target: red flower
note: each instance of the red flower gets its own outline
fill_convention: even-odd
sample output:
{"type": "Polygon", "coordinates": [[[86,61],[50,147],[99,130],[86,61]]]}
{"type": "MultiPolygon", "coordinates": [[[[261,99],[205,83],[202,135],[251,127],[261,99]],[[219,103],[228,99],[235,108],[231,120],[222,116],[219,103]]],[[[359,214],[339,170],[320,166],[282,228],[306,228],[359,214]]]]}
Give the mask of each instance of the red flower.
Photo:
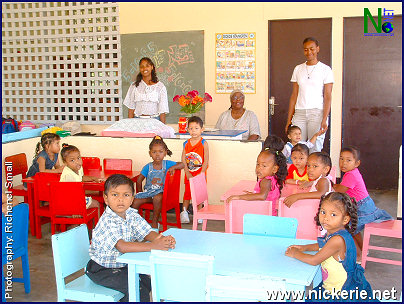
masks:
{"type": "Polygon", "coordinates": [[[204,101],[207,102],[212,102],[212,98],[211,95],[210,95],[207,93],[205,93],[204,101]]]}
{"type": "Polygon", "coordinates": [[[178,102],[178,101],[180,97],[180,95],[176,95],[173,99],[173,102],[178,102]]]}
{"type": "Polygon", "coordinates": [[[199,93],[197,90],[193,90],[189,92],[186,94],[192,98],[196,97],[196,95],[197,97],[199,93]]]}

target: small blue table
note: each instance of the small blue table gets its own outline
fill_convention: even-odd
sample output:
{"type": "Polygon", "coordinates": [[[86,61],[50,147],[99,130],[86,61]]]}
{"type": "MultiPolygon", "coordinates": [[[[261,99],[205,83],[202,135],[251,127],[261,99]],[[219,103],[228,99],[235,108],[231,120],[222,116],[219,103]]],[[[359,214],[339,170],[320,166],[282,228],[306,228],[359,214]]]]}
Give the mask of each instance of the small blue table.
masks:
{"type": "MultiPolygon", "coordinates": [[[[215,257],[214,272],[220,275],[233,275],[238,274],[267,276],[278,279],[285,279],[287,290],[305,290],[305,286],[309,286],[312,282],[319,269],[320,265],[314,266],[310,265],[289,257],[285,256],[286,249],[289,245],[296,244],[303,244],[316,243],[312,240],[290,239],[284,238],[260,236],[215,232],[170,228],[162,234],[167,235],[172,235],[176,240],[176,248],[172,250],[176,252],[211,255],[215,257]]],[[[142,252],[138,253],[127,253],[120,256],[116,261],[128,264],[129,302],[140,302],[139,291],[139,274],[150,274],[150,264],[149,262],[150,252],[142,252]]]]}
{"type": "MultiPolygon", "coordinates": [[[[204,131],[201,136],[205,139],[217,139],[236,140],[242,140],[242,134],[248,131],[246,130],[217,130],[213,131],[204,131]]],[[[175,133],[175,135],[182,139],[186,139],[190,138],[190,137],[189,133],[175,133]]]]}

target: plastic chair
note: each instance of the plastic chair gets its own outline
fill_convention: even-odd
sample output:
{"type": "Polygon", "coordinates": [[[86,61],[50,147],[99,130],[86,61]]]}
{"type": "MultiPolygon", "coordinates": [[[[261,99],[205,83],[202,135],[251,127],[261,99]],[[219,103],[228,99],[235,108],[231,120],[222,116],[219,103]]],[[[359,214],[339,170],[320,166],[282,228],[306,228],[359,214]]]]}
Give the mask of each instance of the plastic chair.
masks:
{"type": "Polygon", "coordinates": [[[56,280],[57,292],[57,298],[58,302],[63,302],[67,300],[94,302],[114,302],[118,301],[124,296],[121,292],[108,288],[102,286],[95,283],[85,274],[84,274],[65,285],[65,278],[74,273],[85,268],[90,259],[88,251],[90,246],[87,226],[83,224],[65,232],[58,234],[52,235],[52,246],[56,280]]]}
{"type": "Polygon", "coordinates": [[[206,174],[202,173],[190,179],[189,178],[192,201],[193,211],[193,230],[197,230],[197,223],[198,219],[203,219],[202,230],[205,231],[207,226],[207,220],[225,220],[225,205],[210,205],[208,202],[208,195],[205,175],[206,174]],[[198,206],[203,204],[202,208],[198,210],[198,206]]]}
{"type": "Polygon", "coordinates": [[[268,277],[256,275],[246,276],[232,276],[208,275],[206,283],[206,302],[259,302],[263,301],[266,302],[280,301],[284,302],[286,299],[275,298],[275,296],[282,293],[285,294],[286,290],[285,281],[275,279],[268,277]],[[270,295],[274,295],[274,299],[270,299],[270,295]]]}
{"type": "Polygon", "coordinates": [[[59,181],[60,177],[60,174],[54,173],[42,172],[38,172],[34,177],[34,204],[35,228],[36,236],[38,239],[42,238],[41,225],[50,221],[51,216],[50,209],[49,205],[41,206],[40,202],[42,201],[50,203],[50,183],[55,181],[59,181]],[[44,219],[44,217],[48,218],[49,220],[44,219]]]}
{"type": "MultiPolygon", "coordinates": [[[[172,176],[168,171],[166,175],[163,195],[162,204],[162,208],[161,213],[162,219],[163,231],[167,230],[168,225],[177,227],[181,228],[179,200],[180,188],[180,184],[181,170],[176,170],[172,176]],[[176,218],[176,222],[174,223],[167,221],[167,214],[170,209],[175,209],[176,218]]],[[[144,203],[139,209],[139,213],[145,211],[145,219],[150,223],[150,210],[153,210],[153,203],[144,203]]]]}
{"type": "Polygon", "coordinates": [[[296,239],[303,239],[316,240],[319,235],[319,228],[314,220],[314,218],[318,211],[319,199],[306,199],[297,201],[289,208],[283,203],[284,197],[280,197],[279,202],[278,216],[283,217],[296,218],[298,222],[297,232],[296,239]]]}
{"type": "Polygon", "coordinates": [[[206,276],[213,274],[214,256],[193,254],[151,250],[150,261],[150,269],[152,288],[152,293],[153,301],[158,302],[162,300],[166,301],[205,302],[205,296],[206,276]]]}
{"type": "Polygon", "coordinates": [[[115,174],[119,173],[123,174],[128,173],[132,173],[132,160],[130,159],[120,159],[104,158],[103,161],[104,173],[107,174],[115,174]]]}
{"type": "Polygon", "coordinates": [[[102,168],[100,160],[98,157],[82,157],[82,160],[83,164],[82,164],[84,175],[88,175],[90,174],[90,170],[97,170],[102,171],[102,168]]]}
{"type": "MultiPolygon", "coordinates": [[[[26,178],[26,173],[28,170],[26,155],[25,153],[21,153],[9,156],[4,159],[5,163],[10,163],[13,165],[5,167],[5,178],[11,173],[12,177],[16,176],[21,174],[21,178],[26,178]],[[8,167],[12,168],[12,172],[6,171],[8,167]]],[[[14,196],[24,196],[24,202],[28,204],[28,191],[24,187],[22,183],[17,185],[13,183],[13,187],[8,189],[14,196]]],[[[30,223],[32,223],[31,230],[34,233],[33,219],[33,215],[31,211],[30,216],[30,223]]]]}
{"type": "Polygon", "coordinates": [[[225,233],[243,233],[243,218],[246,213],[253,214],[272,215],[272,201],[253,201],[237,200],[233,200],[228,203],[225,203],[225,233]]]}
{"type": "Polygon", "coordinates": [[[51,217],[51,231],[53,235],[55,233],[56,225],[61,225],[61,231],[66,231],[66,225],[79,224],[87,223],[88,229],[91,229],[90,225],[91,221],[93,223],[92,227],[95,227],[98,221],[98,208],[94,208],[86,209],[85,199],[85,195],[82,183],[78,182],[51,182],[51,189],[50,211],[51,217]],[[72,215],[80,215],[80,218],[73,218],[72,215]]]}
{"type": "MultiPolygon", "coordinates": [[[[12,208],[11,226],[6,216],[2,213],[2,266],[18,258],[21,257],[23,274],[23,278],[16,278],[14,277],[10,279],[11,281],[24,283],[25,293],[30,293],[31,288],[28,255],[28,228],[29,208],[28,204],[19,204],[12,208]],[[10,239],[14,240],[10,243],[10,239]]],[[[6,291],[12,291],[13,289],[11,284],[11,290],[5,289],[5,279],[3,269],[3,267],[2,268],[2,299],[4,303],[6,300],[6,291]]],[[[10,282],[8,278],[6,282],[10,282]]],[[[6,285],[10,287],[9,284],[6,285]]]]}
{"type": "Polygon", "coordinates": [[[361,264],[364,269],[366,266],[366,262],[369,261],[388,264],[397,265],[402,265],[402,261],[393,260],[371,257],[368,256],[368,250],[374,250],[392,252],[398,253],[402,256],[402,249],[398,249],[385,247],[371,246],[369,245],[370,241],[370,236],[373,235],[389,237],[402,239],[402,220],[392,220],[379,223],[370,223],[365,225],[363,241],[362,255],[361,264]]]}
{"type": "Polygon", "coordinates": [[[255,235],[270,236],[287,238],[291,238],[295,239],[298,225],[297,219],[293,218],[280,217],[264,215],[256,214],[245,214],[244,217],[243,234],[255,235]]]}

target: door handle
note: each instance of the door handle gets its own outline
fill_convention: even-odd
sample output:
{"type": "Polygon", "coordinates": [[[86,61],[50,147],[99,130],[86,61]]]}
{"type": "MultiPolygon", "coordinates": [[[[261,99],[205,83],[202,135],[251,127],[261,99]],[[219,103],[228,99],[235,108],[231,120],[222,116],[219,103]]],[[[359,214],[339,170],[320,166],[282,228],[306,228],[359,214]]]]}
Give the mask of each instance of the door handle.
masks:
{"type": "Polygon", "coordinates": [[[275,104],[275,97],[271,96],[268,103],[269,105],[269,111],[270,115],[274,115],[275,105],[279,105],[277,104],[275,104]]]}

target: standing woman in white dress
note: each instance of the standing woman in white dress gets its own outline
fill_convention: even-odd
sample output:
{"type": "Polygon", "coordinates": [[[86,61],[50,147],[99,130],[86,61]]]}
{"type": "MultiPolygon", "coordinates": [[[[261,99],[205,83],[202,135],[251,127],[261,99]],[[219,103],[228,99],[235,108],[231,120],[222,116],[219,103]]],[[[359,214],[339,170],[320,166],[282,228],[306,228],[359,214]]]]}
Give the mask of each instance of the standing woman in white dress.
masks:
{"type": "Polygon", "coordinates": [[[328,128],[328,116],[330,112],[331,104],[331,95],[334,79],[331,68],[318,60],[317,58],[320,48],[317,40],[311,36],[303,40],[304,54],[307,60],[306,62],[296,66],[293,72],[291,80],[293,85],[292,92],[289,103],[288,115],[285,130],[287,132],[288,127],[291,123],[297,126],[301,129],[301,141],[307,141],[319,130],[324,131],[323,135],[318,136],[314,146],[309,153],[322,151],[325,134],[328,128]]]}
{"type": "Polygon", "coordinates": [[[166,113],[169,113],[167,91],[165,85],[158,80],[154,64],[150,58],[144,57],[139,61],[139,69],[140,71],[136,78],[136,81],[130,85],[129,89],[125,98],[123,104],[128,107],[128,117],[131,118],[137,117],[146,118],[155,118],[160,120],[161,122],[166,123],[166,113]]]}

